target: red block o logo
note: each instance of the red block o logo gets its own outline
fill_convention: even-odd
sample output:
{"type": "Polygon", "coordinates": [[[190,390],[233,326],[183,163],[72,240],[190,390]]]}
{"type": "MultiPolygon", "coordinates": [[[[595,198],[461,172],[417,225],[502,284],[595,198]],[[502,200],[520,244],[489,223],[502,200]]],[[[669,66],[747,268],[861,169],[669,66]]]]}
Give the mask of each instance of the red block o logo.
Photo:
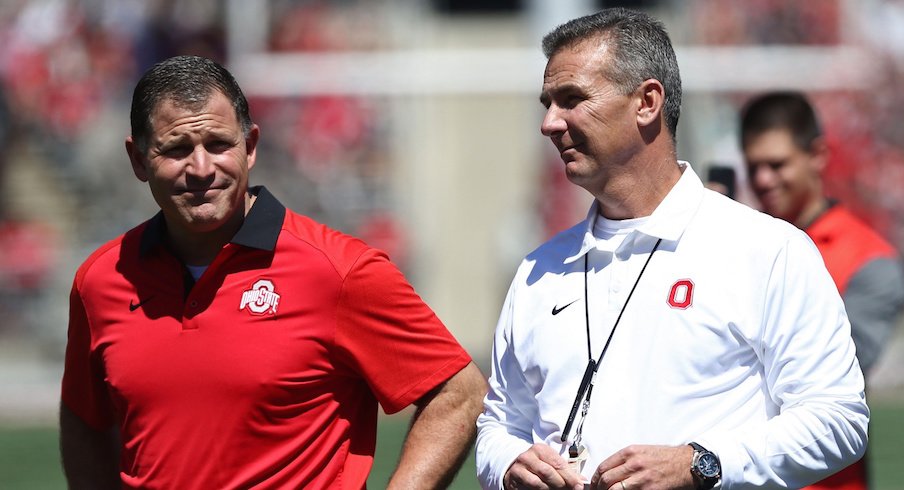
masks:
{"type": "Polygon", "coordinates": [[[681,279],[674,284],[671,288],[668,299],[669,305],[674,308],[685,309],[689,307],[692,303],[694,283],[688,279],[681,279]]]}

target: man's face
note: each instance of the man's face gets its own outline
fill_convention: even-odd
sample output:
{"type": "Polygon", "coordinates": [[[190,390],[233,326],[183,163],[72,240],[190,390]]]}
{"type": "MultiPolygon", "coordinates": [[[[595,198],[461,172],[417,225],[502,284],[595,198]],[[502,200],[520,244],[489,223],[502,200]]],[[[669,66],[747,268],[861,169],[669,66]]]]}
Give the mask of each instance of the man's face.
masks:
{"type": "Polygon", "coordinates": [[[773,129],[764,132],[749,139],[743,150],[751,186],[766,213],[793,223],[799,223],[804,212],[816,200],[822,199],[820,173],[824,165],[824,156],[818,152],[810,152],[802,150],[794,143],[790,132],[783,129],[773,129]]]}
{"type": "Polygon", "coordinates": [[[602,68],[609,63],[609,54],[605,44],[593,40],[580,42],[575,46],[563,48],[548,60],[540,99],[547,110],[541,126],[542,135],[548,136],[559,152],[569,180],[593,193],[601,189],[608,177],[633,156],[642,142],[638,136],[636,116],[637,94],[625,95],[611,82],[604,77],[602,68]]]}
{"type": "Polygon", "coordinates": [[[129,138],[127,145],[134,172],[139,179],[148,183],[154,197],[166,217],[168,226],[190,233],[205,233],[218,230],[226,225],[240,222],[246,211],[246,194],[249,172],[255,161],[255,151],[259,130],[255,125],[246,140],[228,97],[215,90],[205,106],[198,111],[175,105],[171,100],[163,100],[154,110],[151,117],[151,131],[147,155],[141,154],[129,138]]]}

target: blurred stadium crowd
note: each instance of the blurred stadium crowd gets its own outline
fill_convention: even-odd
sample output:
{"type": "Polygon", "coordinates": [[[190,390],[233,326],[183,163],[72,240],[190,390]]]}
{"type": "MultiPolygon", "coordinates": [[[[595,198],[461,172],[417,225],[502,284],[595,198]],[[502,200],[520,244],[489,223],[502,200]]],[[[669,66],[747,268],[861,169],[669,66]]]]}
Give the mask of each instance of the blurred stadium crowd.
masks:
{"type": "MultiPolygon", "coordinates": [[[[122,143],[128,132],[128,106],[134,81],[153,63],[174,54],[201,54],[229,65],[225,0],[11,0],[0,3],[0,286],[0,345],[38,345],[49,361],[59,360],[64,342],[68,290],[74,268],[93,248],[150,216],[156,208],[149,196],[137,193],[122,143]]],[[[731,46],[828,46],[853,43],[869,51],[876,61],[871,86],[812,93],[826,123],[833,153],[828,176],[832,194],[845,201],[896,244],[904,248],[904,93],[898,87],[904,76],[904,1],[752,0],[624,1],[587,3],[593,7],[618,4],[654,10],[665,21],[678,45],[731,46]]],[[[334,94],[291,98],[251,98],[252,114],[265,132],[253,180],[264,181],[287,205],[382,247],[405,269],[411,237],[397,218],[391,180],[393,162],[388,143],[393,128],[385,98],[334,94]]],[[[524,16],[530,2],[471,2],[398,0],[269,1],[267,51],[292,52],[392,49],[384,10],[409,4],[433,15],[471,15],[491,18],[524,16]],[[486,5],[498,7],[487,14],[486,5]]],[[[687,97],[679,131],[679,158],[705,164],[720,160],[739,166],[737,154],[728,149],[719,154],[711,148],[733,145],[736,110],[750,94],[728,90],[687,97]],[[705,95],[712,110],[698,110],[694,105],[705,95]]],[[[544,167],[537,188],[535,218],[546,235],[558,230],[586,208],[584,201],[576,205],[558,165],[545,165],[540,154],[535,165],[544,167]]],[[[540,240],[524,236],[524,253],[540,240]]],[[[536,50],[537,39],[525,38],[524,47],[536,50]]],[[[470,327],[492,329],[493,318],[485,324],[470,327]]],[[[16,347],[0,348],[0,358],[16,347]]]]}
{"type": "MultiPolygon", "coordinates": [[[[96,246],[150,216],[156,210],[148,196],[136,194],[122,142],[129,133],[128,106],[135,80],[155,62],[176,54],[198,54],[226,63],[223,2],[214,0],[85,0],[31,0],[3,2],[0,14],[0,189],[0,340],[36,340],[50,357],[59,357],[65,337],[65,301],[74,268],[96,246]]],[[[292,100],[251,99],[252,113],[266,130],[261,151],[266,162],[258,173],[290,206],[382,244],[403,261],[405,252],[397,222],[385,210],[381,190],[388,162],[380,147],[374,103],[360,98],[327,96],[292,100]]],[[[376,27],[347,29],[356,36],[338,35],[363,4],[315,2],[275,2],[268,49],[272,51],[301,51],[361,48],[376,27]]]]}

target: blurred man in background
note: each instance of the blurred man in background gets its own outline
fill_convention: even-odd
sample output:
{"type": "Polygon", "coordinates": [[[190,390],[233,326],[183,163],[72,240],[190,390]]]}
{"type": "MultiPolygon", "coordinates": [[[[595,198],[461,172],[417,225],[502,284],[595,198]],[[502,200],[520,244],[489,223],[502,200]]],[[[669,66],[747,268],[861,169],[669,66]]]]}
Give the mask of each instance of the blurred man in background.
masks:
{"type": "MultiPolygon", "coordinates": [[[[757,96],[746,104],[741,117],[741,145],[751,185],[765,212],[789,222],[806,232],[816,244],[843,299],[850,322],[857,355],[864,374],[868,377],[899,320],[904,303],[904,278],[899,255],[893,246],[841,204],[826,196],[822,176],[828,157],[828,148],[817,116],[811,104],[803,94],[796,92],[774,92],[757,96]]],[[[868,470],[864,459],[811,488],[855,490],[868,488],[868,470]]]]}
{"type": "Polygon", "coordinates": [[[260,129],[250,118],[247,101],[231,74],[211,59],[181,55],[153,66],[139,81],[132,100],[132,134],[125,142],[135,176],[147,184],[161,211],[156,216],[96,250],[77,271],[70,295],[69,336],[62,387],[61,447],[65,472],[70,488],[161,488],[184,489],[231,488],[363,488],[374,459],[378,402],[388,414],[417,405],[390,488],[438,488],[449,484],[470,448],[486,382],[476,365],[383,253],[285,208],[265,187],[249,187],[249,172],[255,165],[260,129]]]}
{"type": "Polygon", "coordinates": [[[562,24],[542,40],[547,60],[540,100],[547,110],[540,129],[559,152],[566,177],[595,197],[585,220],[540,246],[522,261],[509,289],[495,333],[489,390],[479,422],[476,455],[479,479],[485,488],[583,488],[615,490],[729,488],[734,490],[799,487],[816,481],[859,459],[865,449],[868,418],[861,374],[842,303],[816,249],[802,231],[706,188],[689,163],[677,160],[676,134],[681,102],[681,82],[674,50],[663,25],[646,14],[623,9],[609,9],[562,24]]]}

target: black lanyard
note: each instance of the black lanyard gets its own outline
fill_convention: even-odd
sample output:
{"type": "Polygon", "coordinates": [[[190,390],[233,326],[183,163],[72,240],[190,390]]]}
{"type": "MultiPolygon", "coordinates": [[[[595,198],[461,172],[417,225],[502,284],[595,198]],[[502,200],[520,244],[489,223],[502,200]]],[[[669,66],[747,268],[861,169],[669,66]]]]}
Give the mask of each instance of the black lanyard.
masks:
{"type": "MultiPolygon", "coordinates": [[[[565,426],[560,437],[562,442],[566,442],[577,413],[578,407],[583,405],[581,426],[583,422],[583,417],[586,413],[589,406],[595,375],[608,348],[622,316],[649,262],[663,240],[659,238],[654,246],[637,277],[634,284],[627,297],[603,347],[599,357],[596,361],[592,358],[590,337],[588,284],[589,250],[584,257],[584,285],[585,307],[585,324],[587,336],[588,364],[586,368],[565,426]]],[[[580,427],[577,434],[580,439],[580,427]]],[[[575,449],[577,444],[577,439],[575,443],[575,449]]]]}

